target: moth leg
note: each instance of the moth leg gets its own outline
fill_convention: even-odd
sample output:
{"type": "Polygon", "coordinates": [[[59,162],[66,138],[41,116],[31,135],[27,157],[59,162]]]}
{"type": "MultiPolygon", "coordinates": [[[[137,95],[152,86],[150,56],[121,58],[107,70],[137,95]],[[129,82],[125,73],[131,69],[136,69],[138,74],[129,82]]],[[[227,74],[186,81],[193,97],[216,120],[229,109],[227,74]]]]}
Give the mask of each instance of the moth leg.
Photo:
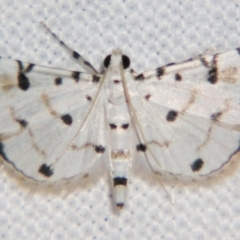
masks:
{"type": "Polygon", "coordinates": [[[51,31],[50,29],[45,23],[41,22],[42,25],[51,35],[63,48],[69,54],[71,58],[90,74],[98,74],[98,71],[87,61],[77,52],[68,47],[65,43],[58,38],[56,34],[51,31]]]}

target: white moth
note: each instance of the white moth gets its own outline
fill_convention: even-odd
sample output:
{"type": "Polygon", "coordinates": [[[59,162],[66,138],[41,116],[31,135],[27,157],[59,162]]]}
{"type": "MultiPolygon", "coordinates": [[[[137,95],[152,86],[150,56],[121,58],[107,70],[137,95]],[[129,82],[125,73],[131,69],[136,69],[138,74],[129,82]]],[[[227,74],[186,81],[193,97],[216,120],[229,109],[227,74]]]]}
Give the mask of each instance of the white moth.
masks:
{"type": "Polygon", "coordinates": [[[103,70],[99,73],[75,51],[73,51],[60,41],[62,45],[80,65],[86,69],[87,73],[49,68],[23,62],[4,59],[0,58],[0,158],[26,177],[41,182],[53,182],[76,177],[87,177],[100,160],[112,178],[114,201],[118,208],[122,208],[126,200],[127,183],[131,169],[140,161],[145,161],[145,166],[152,170],[152,173],[167,173],[192,177],[207,176],[221,169],[240,149],[240,49],[233,50],[222,54],[208,55],[178,63],[170,64],[145,73],[137,74],[130,68],[130,60],[117,49],[113,50],[111,55],[105,57],[103,70]]]}

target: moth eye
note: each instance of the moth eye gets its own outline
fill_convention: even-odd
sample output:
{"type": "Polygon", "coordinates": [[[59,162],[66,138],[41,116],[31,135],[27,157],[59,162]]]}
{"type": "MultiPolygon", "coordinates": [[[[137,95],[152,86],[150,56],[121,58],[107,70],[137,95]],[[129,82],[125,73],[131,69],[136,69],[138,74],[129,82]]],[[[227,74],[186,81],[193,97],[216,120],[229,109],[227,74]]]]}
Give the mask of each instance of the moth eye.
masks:
{"type": "Polygon", "coordinates": [[[128,56],[124,55],[122,55],[122,60],[123,68],[126,69],[130,66],[130,60],[128,56]]]}
{"type": "Polygon", "coordinates": [[[108,55],[104,60],[104,67],[107,68],[108,68],[109,65],[111,60],[111,55],[108,55]]]}

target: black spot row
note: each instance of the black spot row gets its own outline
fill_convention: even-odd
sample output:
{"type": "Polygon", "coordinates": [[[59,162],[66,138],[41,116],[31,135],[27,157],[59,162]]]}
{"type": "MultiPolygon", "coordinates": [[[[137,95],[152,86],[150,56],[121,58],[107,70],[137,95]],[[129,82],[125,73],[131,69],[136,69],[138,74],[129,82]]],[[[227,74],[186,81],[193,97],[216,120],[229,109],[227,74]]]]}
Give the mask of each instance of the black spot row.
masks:
{"type": "MultiPolygon", "coordinates": [[[[71,76],[77,83],[80,79],[81,73],[81,72],[76,71],[72,71],[71,76]]],[[[62,78],[58,77],[56,79],[55,77],[54,83],[55,81],[55,85],[61,85],[62,83],[62,78]]],[[[100,77],[95,75],[93,75],[92,82],[94,83],[98,83],[100,79],[100,77]]]]}
{"type": "MultiPolygon", "coordinates": [[[[160,80],[161,76],[163,76],[165,73],[165,67],[160,67],[155,70],[156,71],[156,75],[160,80]]],[[[136,80],[137,80],[141,81],[145,79],[144,74],[140,74],[136,76],[135,79],[136,80]]],[[[173,64],[170,64],[166,66],[172,65],[173,64]]]]}
{"type": "MultiPolygon", "coordinates": [[[[111,129],[115,130],[115,128],[116,130],[118,126],[116,124],[112,123],[109,124],[109,125],[111,129]]],[[[127,122],[126,124],[122,124],[121,127],[121,128],[126,130],[127,128],[128,130],[129,125],[127,122]]]]}

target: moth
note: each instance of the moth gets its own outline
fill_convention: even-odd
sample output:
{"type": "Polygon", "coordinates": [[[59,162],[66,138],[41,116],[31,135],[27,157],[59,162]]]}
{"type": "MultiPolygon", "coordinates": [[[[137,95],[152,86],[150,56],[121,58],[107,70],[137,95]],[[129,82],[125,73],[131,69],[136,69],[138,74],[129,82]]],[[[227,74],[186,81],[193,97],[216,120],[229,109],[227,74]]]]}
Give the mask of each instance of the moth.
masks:
{"type": "Polygon", "coordinates": [[[103,68],[99,72],[77,52],[72,50],[61,41],[52,33],[53,37],[58,40],[60,44],[85,71],[71,71],[45,67],[23,62],[0,58],[0,157],[3,162],[13,168],[27,178],[40,182],[48,182],[52,184],[61,180],[69,181],[74,177],[85,178],[97,171],[99,162],[109,174],[112,180],[114,204],[120,209],[125,205],[128,182],[132,168],[140,162],[154,174],[167,174],[187,176],[195,178],[207,176],[223,168],[240,149],[240,48],[228,52],[201,56],[178,63],[173,63],[142,73],[137,73],[130,68],[130,59],[118,49],[114,49],[103,61],[103,68]]]}

